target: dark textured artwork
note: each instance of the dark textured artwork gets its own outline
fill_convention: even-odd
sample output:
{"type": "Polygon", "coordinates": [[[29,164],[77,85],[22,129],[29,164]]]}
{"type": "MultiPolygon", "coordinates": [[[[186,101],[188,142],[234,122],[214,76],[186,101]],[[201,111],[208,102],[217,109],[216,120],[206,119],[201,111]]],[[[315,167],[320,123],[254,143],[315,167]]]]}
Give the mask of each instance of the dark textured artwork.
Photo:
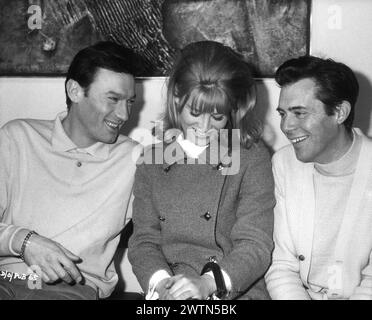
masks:
{"type": "Polygon", "coordinates": [[[141,67],[143,77],[167,75],[177,51],[190,42],[204,40],[212,40],[221,42],[240,52],[249,63],[254,66],[258,76],[265,77],[272,76],[278,66],[286,59],[307,53],[309,28],[309,0],[43,0],[26,1],[22,0],[0,0],[0,74],[13,75],[64,75],[75,53],[81,49],[100,40],[113,40],[125,46],[132,48],[142,56],[146,65],[141,67]]]}

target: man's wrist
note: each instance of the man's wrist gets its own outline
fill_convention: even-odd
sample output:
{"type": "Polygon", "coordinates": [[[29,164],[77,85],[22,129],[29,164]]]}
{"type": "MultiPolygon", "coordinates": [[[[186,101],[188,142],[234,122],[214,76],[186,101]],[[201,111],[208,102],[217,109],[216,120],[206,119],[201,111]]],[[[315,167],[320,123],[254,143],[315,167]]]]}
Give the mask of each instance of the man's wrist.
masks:
{"type": "Polygon", "coordinates": [[[21,252],[23,242],[26,236],[31,230],[22,228],[22,229],[17,230],[10,244],[11,247],[14,252],[15,253],[19,256],[21,252]]]}
{"type": "Polygon", "coordinates": [[[25,251],[27,247],[30,243],[29,239],[34,235],[38,235],[35,231],[31,231],[29,232],[28,232],[23,241],[21,248],[20,258],[25,262],[25,251]]]}

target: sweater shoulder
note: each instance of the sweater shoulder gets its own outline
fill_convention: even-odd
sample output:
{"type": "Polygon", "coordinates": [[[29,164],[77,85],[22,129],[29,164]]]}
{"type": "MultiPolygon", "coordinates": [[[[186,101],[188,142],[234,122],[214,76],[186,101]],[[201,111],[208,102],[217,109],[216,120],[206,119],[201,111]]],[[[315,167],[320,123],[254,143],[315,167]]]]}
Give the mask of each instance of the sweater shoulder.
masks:
{"type": "Polygon", "coordinates": [[[6,131],[9,136],[15,138],[19,136],[27,135],[36,134],[44,135],[49,133],[52,131],[54,124],[54,120],[26,119],[16,119],[8,122],[3,126],[1,130],[6,131]]]}

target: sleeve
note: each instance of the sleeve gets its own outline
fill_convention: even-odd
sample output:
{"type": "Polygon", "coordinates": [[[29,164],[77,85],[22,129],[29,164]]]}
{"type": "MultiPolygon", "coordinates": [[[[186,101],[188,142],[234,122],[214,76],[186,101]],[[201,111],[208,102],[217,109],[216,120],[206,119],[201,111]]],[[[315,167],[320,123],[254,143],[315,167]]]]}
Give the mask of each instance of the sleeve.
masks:
{"type": "Polygon", "coordinates": [[[148,291],[145,297],[146,300],[157,300],[159,299],[159,295],[155,290],[155,289],[159,282],[163,280],[163,279],[170,278],[170,275],[164,270],[158,270],[152,275],[149,281],[148,290],[148,291]]]}
{"type": "Polygon", "coordinates": [[[128,251],[128,257],[134,272],[144,292],[147,292],[150,279],[155,272],[159,270],[165,270],[169,275],[173,274],[167,263],[166,259],[161,250],[161,230],[159,216],[152,202],[151,185],[151,179],[146,172],[146,167],[152,165],[140,164],[137,169],[135,178],[134,189],[133,214],[132,218],[133,222],[133,234],[129,240],[128,251]]]}
{"type": "Polygon", "coordinates": [[[273,160],[273,172],[275,184],[275,191],[276,205],[274,209],[274,241],[275,247],[273,252],[272,263],[265,277],[267,288],[272,299],[277,300],[309,300],[310,298],[300,279],[299,263],[297,258],[295,249],[289,228],[287,217],[287,212],[285,202],[285,196],[283,184],[284,174],[284,170],[280,170],[280,159],[274,155],[273,160]]]}
{"type": "Polygon", "coordinates": [[[369,262],[367,266],[362,270],[361,275],[361,281],[354,291],[354,292],[350,298],[350,300],[372,300],[372,253],[371,253],[369,258],[369,262]]]}
{"type": "Polygon", "coordinates": [[[11,160],[11,143],[9,135],[4,127],[0,129],[0,256],[4,256],[17,255],[13,250],[11,245],[11,241],[14,237],[15,233],[21,229],[16,226],[11,225],[4,223],[4,216],[7,209],[9,186],[10,182],[11,160]]]}
{"type": "Polygon", "coordinates": [[[133,191],[130,196],[129,203],[128,201],[128,206],[125,217],[125,225],[126,225],[132,220],[133,210],[133,206],[134,198],[133,191]]]}
{"type": "Polygon", "coordinates": [[[273,245],[272,237],[273,223],[273,208],[275,204],[274,193],[274,184],[272,175],[270,158],[267,149],[262,145],[258,145],[256,150],[249,150],[249,152],[258,152],[240,163],[247,163],[241,178],[236,210],[236,219],[231,231],[231,238],[233,245],[231,252],[224,257],[220,262],[221,268],[227,273],[231,280],[231,290],[227,298],[232,299],[247,291],[247,289],[259,279],[263,277],[270,264],[273,245]]]}

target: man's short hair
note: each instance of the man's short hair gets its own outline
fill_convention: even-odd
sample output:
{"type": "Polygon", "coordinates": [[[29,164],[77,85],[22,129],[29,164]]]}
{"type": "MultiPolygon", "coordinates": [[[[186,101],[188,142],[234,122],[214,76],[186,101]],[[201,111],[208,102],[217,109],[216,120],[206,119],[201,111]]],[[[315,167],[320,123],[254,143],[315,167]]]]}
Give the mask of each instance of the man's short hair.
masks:
{"type": "Polygon", "coordinates": [[[316,83],[317,89],[317,99],[324,103],[326,115],[333,115],[338,105],[344,101],[348,101],[351,106],[350,114],[344,122],[345,128],[349,131],[351,130],[354,118],[354,110],[356,101],[358,96],[359,88],[358,82],[353,72],[349,67],[342,63],[333,61],[332,59],[324,59],[308,55],[286,61],[277,69],[275,76],[275,80],[281,87],[292,84],[300,80],[308,78],[312,79],[316,83]]]}
{"type": "Polygon", "coordinates": [[[84,88],[86,93],[94,79],[97,71],[100,67],[115,72],[129,74],[135,76],[143,67],[143,62],[139,55],[138,55],[132,50],[110,41],[102,41],[83,49],[76,54],[68,70],[65,82],[66,102],[68,110],[72,102],[68,96],[66,86],[68,81],[72,79],[78,82],[80,86],[84,88]]]}

